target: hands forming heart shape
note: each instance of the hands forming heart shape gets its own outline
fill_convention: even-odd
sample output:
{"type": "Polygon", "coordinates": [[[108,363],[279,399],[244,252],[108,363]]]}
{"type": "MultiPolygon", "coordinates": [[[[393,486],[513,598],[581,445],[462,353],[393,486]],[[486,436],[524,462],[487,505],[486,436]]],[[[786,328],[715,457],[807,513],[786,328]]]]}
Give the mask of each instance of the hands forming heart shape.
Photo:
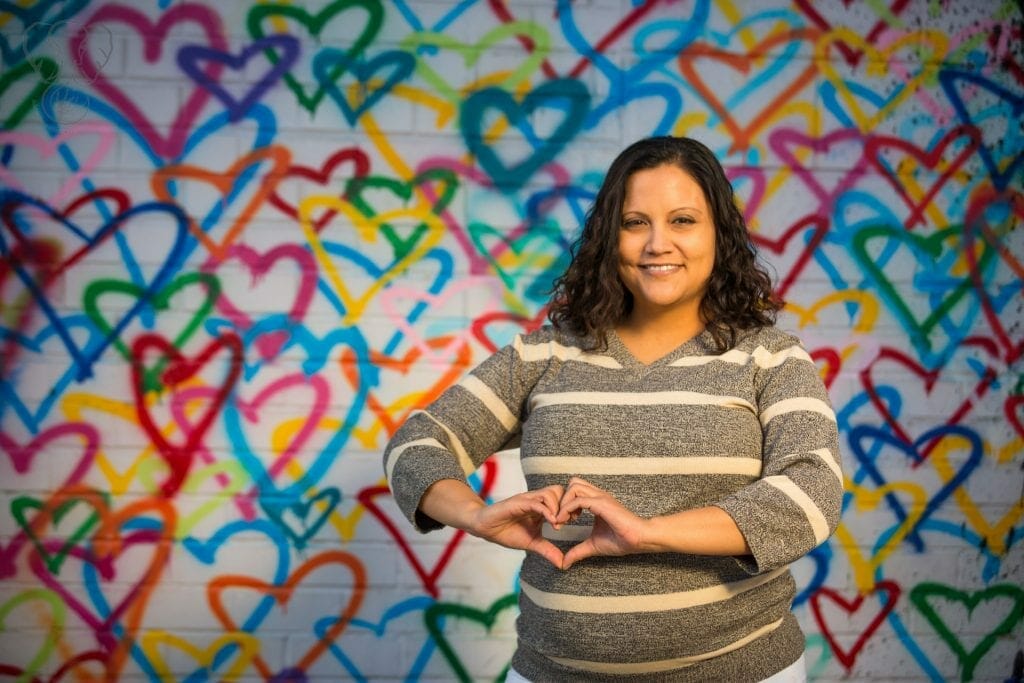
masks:
{"type": "Polygon", "coordinates": [[[627,509],[609,493],[579,477],[572,477],[566,486],[554,485],[516,495],[478,510],[468,531],[474,535],[506,547],[525,550],[539,554],[560,569],[565,570],[578,561],[591,556],[617,556],[653,550],[644,544],[645,533],[649,520],[640,517],[627,509]],[[543,535],[543,526],[546,521],[557,531],[586,512],[595,517],[589,535],[565,552],[543,535]]]}

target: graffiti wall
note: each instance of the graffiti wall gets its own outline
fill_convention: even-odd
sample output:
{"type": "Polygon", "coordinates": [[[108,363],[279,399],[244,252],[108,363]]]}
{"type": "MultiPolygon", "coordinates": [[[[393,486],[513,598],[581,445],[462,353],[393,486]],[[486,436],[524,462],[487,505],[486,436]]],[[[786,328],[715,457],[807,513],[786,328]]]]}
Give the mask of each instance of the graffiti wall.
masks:
{"type": "MultiPolygon", "coordinates": [[[[675,0],[222,2],[17,0],[0,4],[0,677],[10,681],[493,680],[503,677],[513,646],[518,554],[448,531],[420,537],[400,518],[382,478],[382,446],[399,423],[516,333],[543,324],[546,298],[609,161],[626,144],[649,134],[694,135],[721,155],[787,305],[780,324],[800,335],[816,360],[839,415],[847,488],[843,523],[830,541],[794,566],[811,680],[1020,681],[1024,676],[1024,33],[1020,0],[675,0]]],[[[507,496],[524,486],[514,451],[490,459],[471,481],[488,500],[507,496]]]]}

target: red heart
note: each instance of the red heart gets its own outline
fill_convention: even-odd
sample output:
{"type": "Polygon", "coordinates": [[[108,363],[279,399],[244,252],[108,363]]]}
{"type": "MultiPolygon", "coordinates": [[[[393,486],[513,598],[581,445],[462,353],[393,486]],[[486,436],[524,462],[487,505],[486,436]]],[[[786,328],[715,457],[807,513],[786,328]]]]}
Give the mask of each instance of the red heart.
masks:
{"type": "MultiPolygon", "coordinates": [[[[456,529],[431,568],[427,568],[414,549],[405,534],[407,530],[414,533],[407,522],[396,523],[386,511],[378,504],[376,499],[382,497],[392,498],[388,486],[373,486],[362,489],[356,496],[359,501],[385,528],[398,544],[414,571],[420,579],[425,590],[436,599],[440,594],[438,583],[442,574],[465,536],[465,531],[456,529]]],[[[497,463],[492,459],[487,459],[481,467],[483,477],[479,493],[481,498],[487,498],[497,478],[497,463]]]]}
{"type": "MultiPolygon", "coordinates": [[[[878,392],[875,382],[876,366],[884,361],[894,363],[908,370],[921,381],[925,394],[930,397],[945,367],[927,369],[914,359],[898,349],[883,346],[874,359],[867,364],[860,372],[860,382],[865,389],[872,403],[897,437],[907,444],[916,444],[917,437],[909,434],[899,420],[891,411],[878,392]]],[[[994,384],[998,378],[997,371],[990,363],[965,400],[948,416],[942,418],[940,423],[951,426],[959,423],[973,408],[975,404],[994,384]]],[[[994,359],[998,359],[998,351],[991,340],[972,337],[964,340],[960,346],[980,349],[994,359]]],[[[915,466],[924,460],[941,440],[941,436],[917,449],[922,459],[915,466]]],[[[939,416],[935,409],[918,406],[916,410],[925,410],[927,414],[939,416]]],[[[906,381],[901,378],[901,384],[905,387],[906,381]]],[[[942,397],[944,403],[949,398],[942,397]]]]}
{"type": "Polygon", "coordinates": [[[787,292],[813,257],[814,253],[827,234],[830,226],[829,222],[825,217],[816,215],[808,215],[794,223],[777,238],[772,239],[759,232],[751,232],[751,239],[757,245],[781,256],[790,249],[790,243],[794,237],[806,234],[810,230],[810,237],[802,241],[797,239],[796,244],[802,244],[799,254],[793,263],[789,265],[779,283],[776,292],[780,298],[784,298],[787,292]]]}
{"type": "Polygon", "coordinates": [[[904,139],[891,136],[875,135],[868,138],[866,146],[867,160],[878,169],[905,201],[911,212],[904,222],[905,227],[912,228],[917,224],[926,225],[925,211],[933,199],[954,174],[972,157],[981,143],[981,134],[975,126],[960,125],[948,132],[927,151],[904,139]],[[940,169],[941,173],[921,199],[915,200],[908,195],[903,180],[903,162],[897,162],[894,169],[887,165],[883,158],[887,150],[900,150],[914,159],[910,167],[915,174],[922,166],[929,169],[940,169]],[[945,159],[948,150],[961,138],[967,138],[967,142],[952,160],[945,159]]]}
{"type": "Polygon", "coordinates": [[[132,345],[132,365],[133,387],[137,412],[141,425],[170,468],[170,476],[160,489],[168,498],[179,490],[190,468],[197,449],[241,373],[243,358],[243,348],[241,339],[233,333],[227,332],[214,339],[197,355],[191,359],[186,357],[168,341],[160,335],[151,333],[139,336],[132,345]],[[174,444],[165,437],[150,412],[150,404],[143,389],[146,372],[145,363],[147,352],[155,348],[161,352],[163,360],[169,361],[161,376],[161,381],[172,388],[195,376],[220,351],[225,348],[230,354],[228,371],[201,416],[187,431],[183,442],[174,444]]]}
{"type": "MultiPolygon", "coordinates": [[[[299,220],[298,207],[284,198],[279,191],[286,178],[295,177],[310,181],[331,191],[330,184],[339,189],[337,193],[339,197],[344,197],[343,189],[347,187],[349,179],[364,177],[370,172],[370,158],[360,149],[356,147],[338,149],[322,163],[320,169],[299,165],[291,165],[283,173],[280,181],[270,195],[268,202],[293,219],[299,220]],[[353,166],[351,174],[338,176],[335,182],[335,171],[344,164],[353,166]]],[[[333,219],[337,212],[333,209],[328,209],[311,223],[317,234],[333,219]]],[[[299,197],[305,197],[310,195],[304,187],[299,187],[299,197]]]]}
{"type": "MultiPolygon", "coordinates": [[[[888,8],[886,15],[879,19],[869,30],[865,38],[868,43],[875,44],[878,38],[889,26],[888,16],[898,16],[905,8],[911,0],[894,0],[888,8]]],[[[812,0],[796,0],[796,6],[816,25],[827,32],[832,31],[834,26],[831,22],[822,17],[812,4],[812,0]]],[[[845,43],[836,43],[849,65],[856,66],[863,56],[863,51],[851,47],[845,43]]],[[[843,0],[843,4],[847,9],[855,0],[843,0]]],[[[831,8],[836,8],[835,3],[829,3],[824,6],[831,8]]],[[[865,6],[861,3],[857,2],[858,7],[865,6]]],[[[819,8],[824,4],[817,3],[819,8]]]]}
{"type": "Polygon", "coordinates": [[[489,352],[494,353],[508,341],[496,342],[488,331],[488,327],[495,324],[510,323],[519,327],[523,333],[529,333],[539,328],[544,324],[547,313],[547,305],[532,318],[533,319],[504,311],[498,311],[486,313],[478,317],[472,322],[471,327],[474,336],[489,352]]]}
{"type": "Polygon", "coordinates": [[[883,604],[866,627],[862,630],[854,644],[848,650],[844,650],[838,643],[834,633],[845,629],[846,625],[837,625],[837,629],[831,629],[822,614],[821,601],[826,598],[837,605],[850,616],[861,610],[866,596],[858,594],[853,600],[847,600],[837,591],[828,587],[821,587],[810,596],[811,609],[822,633],[825,637],[836,657],[847,670],[852,669],[859,654],[869,639],[877,630],[882,622],[895,607],[901,592],[900,586],[891,580],[878,581],[870,594],[884,593],[886,598],[883,604]]]}

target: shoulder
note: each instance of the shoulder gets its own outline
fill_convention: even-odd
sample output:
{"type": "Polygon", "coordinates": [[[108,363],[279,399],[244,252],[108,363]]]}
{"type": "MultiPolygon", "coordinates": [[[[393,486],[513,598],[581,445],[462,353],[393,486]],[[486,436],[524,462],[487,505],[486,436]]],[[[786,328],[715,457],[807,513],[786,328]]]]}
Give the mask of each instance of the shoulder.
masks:
{"type": "Polygon", "coordinates": [[[617,368],[617,363],[602,351],[593,349],[593,343],[572,333],[560,329],[552,325],[545,325],[533,331],[516,337],[510,345],[523,361],[532,362],[565,361],[581,361],[589,364],[604,365],[617,368]]]}
{"type": "Polygon", "coordinates": [[[734,349],[749,355],[756,360],[758,365],[765,367],[773,367],[781,364],[787,360],[796,360],[803,361],[813,364],[813,360],[805,348],[800,338],[794,334],[783,330],[773,325],[742,331],[738,336],[734,349]]]}

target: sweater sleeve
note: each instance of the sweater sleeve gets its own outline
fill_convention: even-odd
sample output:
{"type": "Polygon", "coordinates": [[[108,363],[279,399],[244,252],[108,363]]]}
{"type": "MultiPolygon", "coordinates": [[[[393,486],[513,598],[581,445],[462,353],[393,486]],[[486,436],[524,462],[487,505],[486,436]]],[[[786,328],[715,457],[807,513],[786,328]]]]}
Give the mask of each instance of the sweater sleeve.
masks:
{"type": "Polygon", "coordinates": [[[513,342],[490,356],[423,410],[413,412],[396,431],[385,448],[383,462],[388,484],[400,509],[418,531],[423,533],[440,528],[441,524],[419,511],[421,497],[433,483],[445,479],[466,480],[488,457],[518,436],[525,413],[527,400],[536,378],[538,364],[523,362],[523,338],[517,335],[513,342]]]}
{"type": "Polygon", "coordinates": [[[743,560],[744,567],[752,573],[769,571],[793,562],[827,540],[839,523],[843,496],[843,485],[837,421],[824,384],[812,359],[795,337],[785,335],[784,340],[769,350],[760,346],[753,354],[758,365],[755,382],[758,416],[763,432],[762,471],[761,478],[717,504],[733,517],[751,548],[753,567],[743,560]]]}

